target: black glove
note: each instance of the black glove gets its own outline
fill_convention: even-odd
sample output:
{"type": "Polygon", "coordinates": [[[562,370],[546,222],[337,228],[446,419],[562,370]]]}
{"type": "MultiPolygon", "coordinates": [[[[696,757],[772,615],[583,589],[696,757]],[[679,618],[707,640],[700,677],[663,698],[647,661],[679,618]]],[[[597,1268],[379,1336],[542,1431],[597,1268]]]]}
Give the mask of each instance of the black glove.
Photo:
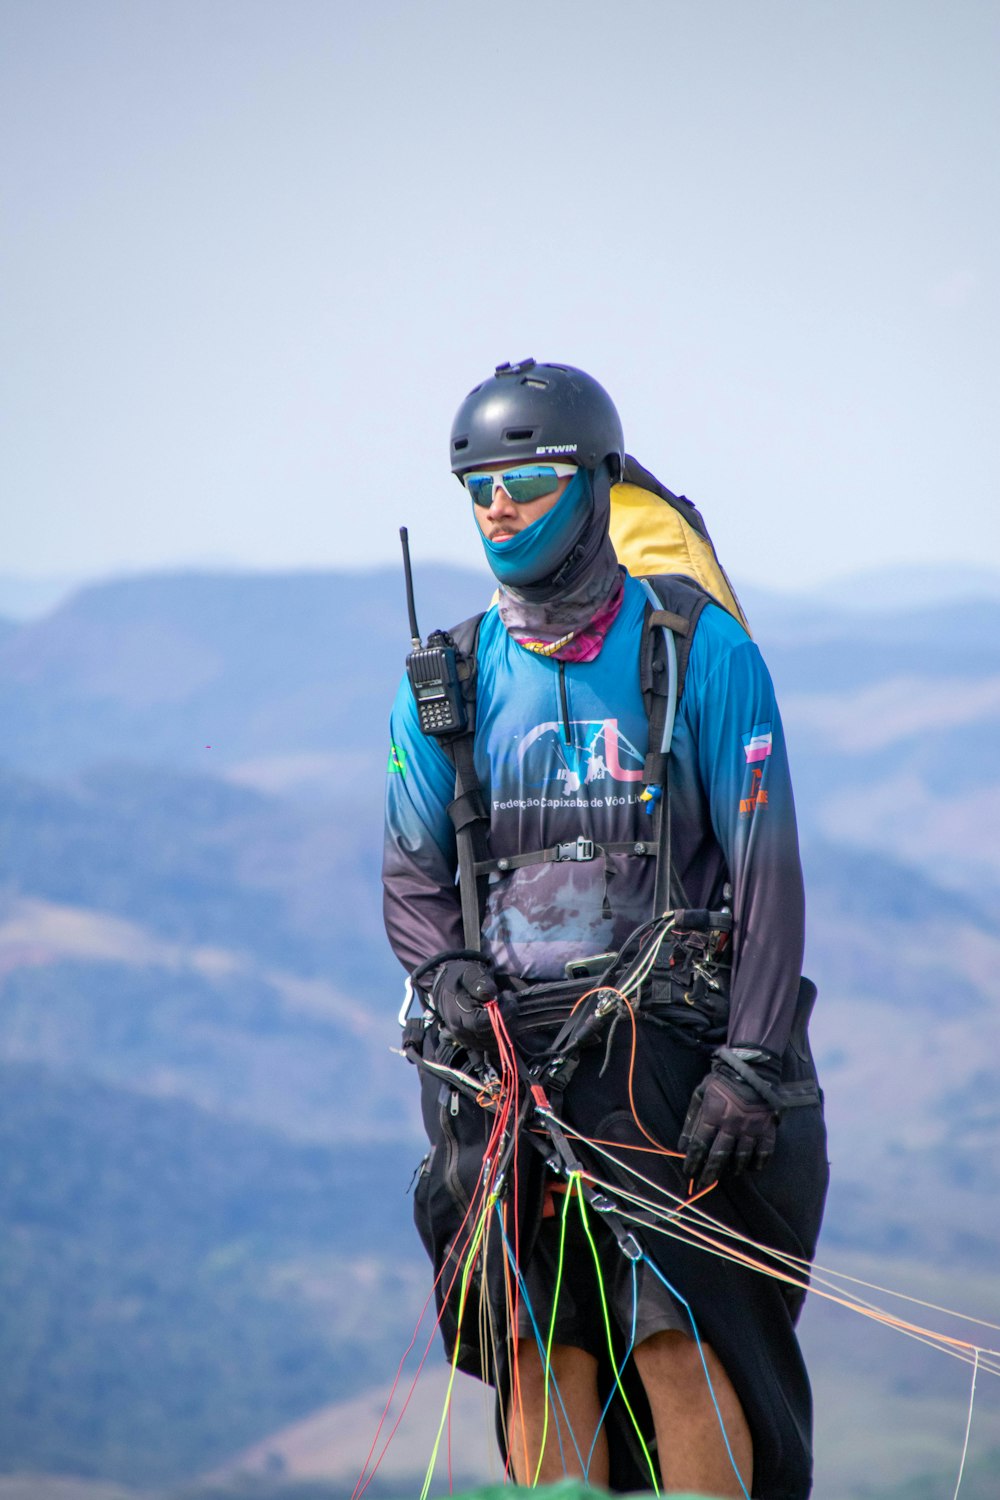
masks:
{"type": "Polygon", "coordinates": [[[725,1169],[737,1175],[747,1168],[759,1170],[766,1166],[774,1150],[781,1105],[778,1089],[781,1068],[780,1059],[762,1049],[742,1047],[736,1049],[720,1048],[712,1063],[711,1071],[693,1093],[677,1148],[685,1154],[683,1170],[699,1190],[716,1182],[725,1169]]]}
{"type": "Polygon", "coordinates": [[[460,1045],[481,1049],[494,1040],[494,1032],[485,1004],[498,998],[497,985],[490,969],[484,962],[458,959],[443,963],[436,973],[431,991],[431,1003],[443,1026],[460,1045]]]}

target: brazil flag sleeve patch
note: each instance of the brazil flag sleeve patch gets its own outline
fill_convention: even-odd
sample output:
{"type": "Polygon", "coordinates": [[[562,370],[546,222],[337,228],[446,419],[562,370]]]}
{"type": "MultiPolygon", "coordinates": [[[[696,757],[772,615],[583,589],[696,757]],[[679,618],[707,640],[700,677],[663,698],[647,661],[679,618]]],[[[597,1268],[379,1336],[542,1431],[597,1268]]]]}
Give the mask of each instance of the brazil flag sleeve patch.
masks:
{"type": "Polygon", "coordinates": [[[388,774],[406,775],[406,751],[392,742],[389,750],[387,770],[388,774]]]}

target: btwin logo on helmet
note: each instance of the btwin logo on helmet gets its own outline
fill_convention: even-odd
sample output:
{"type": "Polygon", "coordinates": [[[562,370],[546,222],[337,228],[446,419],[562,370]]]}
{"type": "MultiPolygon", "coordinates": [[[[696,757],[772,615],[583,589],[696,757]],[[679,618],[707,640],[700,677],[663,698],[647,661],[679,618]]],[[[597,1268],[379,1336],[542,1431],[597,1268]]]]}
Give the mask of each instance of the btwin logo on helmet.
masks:
{"type": "Polygon", "coordinates": [[[572,444],[550,445],[541,445],[536,447],[536,454],[541,455],[550,455],[576,453],[578,445],[574,443],[572,444]]]}

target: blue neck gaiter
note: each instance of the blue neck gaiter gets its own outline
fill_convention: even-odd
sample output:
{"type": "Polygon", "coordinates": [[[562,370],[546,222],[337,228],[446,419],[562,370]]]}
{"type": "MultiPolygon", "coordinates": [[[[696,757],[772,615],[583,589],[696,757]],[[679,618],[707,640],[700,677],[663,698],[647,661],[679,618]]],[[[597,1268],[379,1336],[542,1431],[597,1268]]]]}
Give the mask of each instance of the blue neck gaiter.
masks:
{"type": "Polygon", "coordinates": [[[480,533],[489,566],[501,585],[519,586],[533,584],[555,573],[586,529],[591,516],[593,498],[590,473],[580,467],[555,506],[531,525],[503,542],[494,543],[480,533]]]}

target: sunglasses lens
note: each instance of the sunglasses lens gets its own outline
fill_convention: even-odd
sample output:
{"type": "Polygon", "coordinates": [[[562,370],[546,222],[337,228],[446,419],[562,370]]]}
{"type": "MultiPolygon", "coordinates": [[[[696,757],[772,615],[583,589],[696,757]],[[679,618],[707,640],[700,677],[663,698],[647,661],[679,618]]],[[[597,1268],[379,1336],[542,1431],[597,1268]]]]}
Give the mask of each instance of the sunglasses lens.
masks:
{"type": "Polygon", "coordinates": [[[514,502],[527,503],[551,494],[557,487],[558,477],[554,469],[548,465],[528,465],[503,474],[501,478],[503,486],[514,502]]]}
{"type": "Polygon", "coordinates": [[[492,474],[481,474],[469,474],[464,477],[464,482],[474,504],[478,506],[487,507],[491,504],[494,478],[492,474]]]}
{"type": "MultiPolygon", "coordinates": [[[[498,482],[514,502],[526,504],[551,494],[556,490],[561,476],[554,466],[546,464],[528,464],[502,473],[490,472],[469,473],[463,476],[463,482],[476,506],[487,507],[492,503],[494,485],[498,482]]],[[[564,474],[573,473],[573,468],[565,467],[564,474]]]]}

